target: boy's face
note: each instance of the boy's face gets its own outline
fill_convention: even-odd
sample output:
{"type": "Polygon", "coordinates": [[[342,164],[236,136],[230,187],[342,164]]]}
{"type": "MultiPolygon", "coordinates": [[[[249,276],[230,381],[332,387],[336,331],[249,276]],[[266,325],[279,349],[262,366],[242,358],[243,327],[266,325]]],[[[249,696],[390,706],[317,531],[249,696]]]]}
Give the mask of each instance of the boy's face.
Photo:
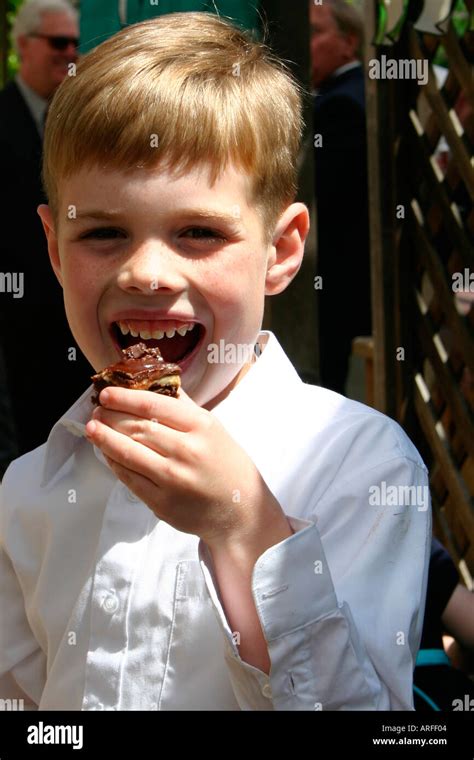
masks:
{"type": "Polygon", "coordinates": [[[86,169],[61,183],[57,228],[46,205],[39,208],[47,236],[52,264],[63,287],[68,320],[77,343],[97,371],[118,360],[121,348],[142,341],[159,347],[165,360],[180,363],[184,390],[200,405],[208,404],[233,386],[249,367],[237,349],[254,343],[262,322],[265,293],[272,294],[282,291],[299,270],[308,226],[307,207],[293,203],[280,218],[276,231],[281,242],[264,245],[262,224],[256,210],[248,204],[249,191],[247,175],[229,166],[212,188],[206,171],[196,169],[180,177],[163,171],[140,169],[129,172],[86,169]],[[217,363],[208,360],[217,357],[207,348],[212,344],[236,347],[234,358],[221,352],[217,363]]]}

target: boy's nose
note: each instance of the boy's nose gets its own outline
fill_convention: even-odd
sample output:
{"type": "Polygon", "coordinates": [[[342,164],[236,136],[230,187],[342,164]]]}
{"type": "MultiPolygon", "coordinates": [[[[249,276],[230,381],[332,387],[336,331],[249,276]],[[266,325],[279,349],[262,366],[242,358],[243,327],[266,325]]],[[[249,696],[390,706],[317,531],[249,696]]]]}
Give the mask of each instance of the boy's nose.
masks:
{"type": "Polygon", "coordinates": [[[178,266],[177,256],[158,243],[153,243],[142,247],[133,254],[122,268],[118,277],[118,284],[123,290],[138,292],[145,294],[152,294],[158,290],[166,290],[170,292],[181,292],[186,286],[186,281],[178,266]]]}

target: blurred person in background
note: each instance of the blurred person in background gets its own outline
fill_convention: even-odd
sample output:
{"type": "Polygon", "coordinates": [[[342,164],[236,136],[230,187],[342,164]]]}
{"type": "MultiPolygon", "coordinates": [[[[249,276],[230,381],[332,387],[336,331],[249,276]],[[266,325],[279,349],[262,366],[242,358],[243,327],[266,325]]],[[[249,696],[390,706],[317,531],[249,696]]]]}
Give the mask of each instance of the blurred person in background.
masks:
{"type": "Polygon", "coordinates": [[[310,0],[310,27],[315,145],[314,150],[317,221],[317,275],[322,278],[322,287],[317,289],[319,322],[320,384],[344,394],[353,337],[371,334],[370,268],[366,126],[364,72],[361,63],[364,40],[363,20],[356,8],[341,0],[325,0],[321,6],[310,0]]]}
{"type": "Polygon", "coordinates": [[[18,74],[0,93],[0,172],[3,188],[0,216],[2,232],[0,247],[0,271],[7,274],[0,295],[0,346],[4,361],[3,381],[0,374],[0,415],[3,428],[16,429],[17,445],[11,440],[10,451],[5,451],[5,442],[0,440],[2,469],[8,464],[8,460],[35,447],[44,441],[54,423],[89,384],[89,365],[76,348],[66,320],[61,289],[50,266],[45,237],[37,211],[38,205],[46,202],[41,179],[41,163],[43,128],[49,102],[65,76],[74,72],[79,36],[77,11],[65,0],[30,0],[21,6],[13,24],[12,41],[21,61],[18,74]],[[35,405],[34,417],[30,411],[30,399],[36,394],[48,399],[48,404],[35,405]],[[60,381],[51,386],[51,369],[60,381]],[[16,293],[12,292],[4,285],[16,282],[16,293]],[[6,420],[9,407],[11,418],[6,420]]]}
{"type": "Polygon", "coordinates": [[[474,656],[474,594],[461,584],[458,571],[445,547],[434,537],[432,541],[423,629],[414,675],[414,701],[415,709],[420,712],[443,711],[457,711],[466,709],[466,702],[474,704],[474,683],[468,674],[472,672],[474,656]],[[447,633],[452,637],[447,653],[444,648],[443,632],[447,633]]]}

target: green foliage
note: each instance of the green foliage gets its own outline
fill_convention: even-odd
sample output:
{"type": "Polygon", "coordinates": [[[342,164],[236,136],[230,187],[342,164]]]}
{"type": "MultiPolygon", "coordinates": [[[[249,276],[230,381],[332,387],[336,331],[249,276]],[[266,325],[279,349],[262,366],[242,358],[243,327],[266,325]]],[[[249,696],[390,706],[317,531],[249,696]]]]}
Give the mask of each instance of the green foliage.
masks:
{"type": "MultiPolygon", "coordinates": [[[[455,30],[458,37],[462,37],[468,28],[470,20],[470,14],[463,0],[458,0],[455,10],[452,17],[452,22],[455,30]]],[[[438,48],[436,55],[433,62],[438,65],[449,68],[449,62],[444,48],[441,44],[438,48]]]]}
{"type": "Polygon", "coordinates": [[[18,57],[13,48],[10,38],[10,33],[14,18],[19,8],[22,4],[24,0],[7,0],[7,10],[6,14],[7,22],[7,28],[9,36],[9,43],[7,59],[8,78],[11,79],[17,71],[19,67],[18,57]]]}

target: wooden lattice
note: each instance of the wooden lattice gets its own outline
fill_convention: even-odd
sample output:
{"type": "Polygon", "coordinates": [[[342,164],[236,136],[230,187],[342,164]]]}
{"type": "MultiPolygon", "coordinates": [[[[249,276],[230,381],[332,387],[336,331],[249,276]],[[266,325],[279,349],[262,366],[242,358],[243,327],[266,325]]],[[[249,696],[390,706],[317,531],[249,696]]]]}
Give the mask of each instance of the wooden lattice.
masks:
{"type": "MultiPolygon", "coordinates": [[[[384,53],[395,59],[428,59],[430,81],[423,87],[415,81],[377,82],[369,93],[369,138],[378,136],[377,150],[372,150],[371,165],[373,212],[383,218],[372,238],[374,257],[375,354],[380,356],[375,363],[375,386],[382,385],[377,406],[397,417],[419,447],[430,469],[435,531],[455,557],[468,585],[474,573],[474,151],[474,32],[468,30],[459,38],[451,25],[444,36],[422,35],[408,23],[399,41],[389,49],[376,49],[375,56],[384,53]],[[440,87],[432,62],[441,44],[449,62],[449,76],[440,87]],[[383,183],[390,183],[391,188],[384,190],[383,183]],[[392,398],[391,407],[384,399],[392,398]]],[[[466,0],[466,6],[472,13],[474,0],[466,0]]]]}

